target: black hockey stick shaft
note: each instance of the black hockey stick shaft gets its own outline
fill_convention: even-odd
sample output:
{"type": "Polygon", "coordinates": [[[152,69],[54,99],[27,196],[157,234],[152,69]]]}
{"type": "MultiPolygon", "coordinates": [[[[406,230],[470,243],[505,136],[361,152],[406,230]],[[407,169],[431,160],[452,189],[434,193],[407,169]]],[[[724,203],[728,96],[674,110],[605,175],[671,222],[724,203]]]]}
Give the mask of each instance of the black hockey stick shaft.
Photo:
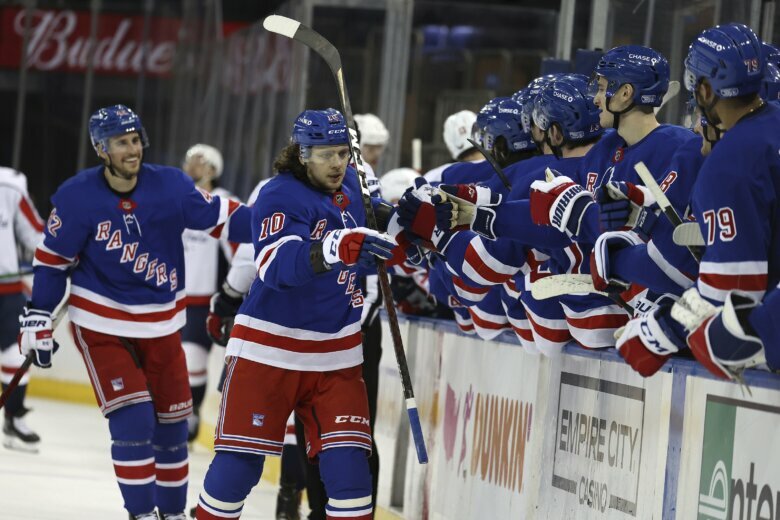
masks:
{"type": "MultiPolygon", "coordinates": [[[[302,43],[313,50],[325,60],[335,78],[343,114],[350,134],[349,146],[359,181],[368,227],[374,230],[378,228],[371,201],[350,102],[344,77],[339,52],[326,38],[310,28],[292,19],[272,14],[264,20],[263,25],[266,30],[291,38],[302,43]]],[[[377,260],[377,268],[379,281],[384,300],[400,377],[418,459],[421,464],[429,462],[423,436],[406,358],[386,267],[383,261],[377,260]]]]}
{"type": "Polygon", "coordinates": [[[35,352],[31,351],[27,355],[23,363],[16,371],[13,377],[0,396],[0,409],[2,409],[10,396],[17,387],[20,381],[31,365],[35,356],[35,352]]]}
{"type": "MultiPolygon", "coordinates": [[[[17,387],[22,378],[29,369],[35,358],[35,351],[30,351],[25,358],[25,360],[21,366],[17,369],[12,378],[0,396],[0,409],[2,409],[10,396],[17,387]]],[[[52,324],[52,332],[58,327],[61,321],[67,313],[67,305],[64,305],[59,311],[52,324]]],[[[65,298],[67,300],[67,294],[65,298]]]]}
{"type": "Polygon", "coordinates": [[[512,187],[507,176],[501,167],[492,155],[487,150],[474,140],[470,138],[466,140],[483,155],[488,162],[493,168],[496,173],[499,177],[506,188],[510,191],[512,190],[512,187]]]}

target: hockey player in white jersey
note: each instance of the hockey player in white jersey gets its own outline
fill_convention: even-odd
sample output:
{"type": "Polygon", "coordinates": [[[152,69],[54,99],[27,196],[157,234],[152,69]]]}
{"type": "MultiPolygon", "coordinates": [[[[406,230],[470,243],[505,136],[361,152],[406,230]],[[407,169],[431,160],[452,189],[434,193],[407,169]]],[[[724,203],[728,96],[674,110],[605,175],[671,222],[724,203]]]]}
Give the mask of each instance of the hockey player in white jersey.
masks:
{"type": "MultiPolygon", "coordinates": [[[[186,229],[182,236],[185,255],[187,322],[182,329],[182,343],[186,357],[190,386],[193,397],[193,413],[188,419],[188,441],[192,442],[198,435],[200,420],[200,408],[204,399],[208,377],[207,371],[209,354],[212,344],[205,326],[211,297],[217,290],[237,245],[231,245],[225,237],[215,238],[202,231],[186,229]]],[[[217,185],[223,169],[223,157],[219,150],[207,144],[195,144],[186,152],[182,168],[193,180],[198,188],[227,199],[236,199],[232,194],[217,185]]]]}
{"type": "MultiPolygon", "coordinates": [[[[19,244],[30,253],[34,251],[42,237],[43,223],[27,193],[27,179],[23,174],[10,168],[0,167],[0,365],[2,386],[4,390],[24,361],[17,344],[17,336],[19,332],[19,323],[17,317],[23,308],[26,300],[23,289],[17,252],[19,244]]],[[[4,408],[3,443],[6,447],[28,451],[37,451],[40,437],[26,425],[24,417],[29,410],[23,405],[29,376],[27,372],[9,397],[4,408]]]]}

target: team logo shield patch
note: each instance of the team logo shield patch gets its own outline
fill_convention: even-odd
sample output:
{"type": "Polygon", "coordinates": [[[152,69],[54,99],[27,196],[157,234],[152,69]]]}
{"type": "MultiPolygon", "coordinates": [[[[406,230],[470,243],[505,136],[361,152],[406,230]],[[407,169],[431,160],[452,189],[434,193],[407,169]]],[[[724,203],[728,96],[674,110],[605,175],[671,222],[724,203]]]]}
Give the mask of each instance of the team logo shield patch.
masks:
{"type": "Polygon", "coordinates": [[[114,391],[120,391],[124,389],[124,385],[123,380],[122,378],[111,379],[111,384],[114,391]]]}
{"type": "Polygon", "coordinates": [[[263,426],[265,417],[264,414],[253,413],[252,416],[252,425],[256,427],[260,427],[263,426]]]}

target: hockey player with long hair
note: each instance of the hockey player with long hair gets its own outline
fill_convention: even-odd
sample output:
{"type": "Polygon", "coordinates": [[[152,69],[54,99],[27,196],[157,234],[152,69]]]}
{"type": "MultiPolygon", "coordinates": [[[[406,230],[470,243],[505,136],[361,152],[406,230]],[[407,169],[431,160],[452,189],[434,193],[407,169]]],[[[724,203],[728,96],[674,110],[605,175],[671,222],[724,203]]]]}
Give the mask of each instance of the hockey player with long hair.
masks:
{"type": "MultiPolygon", "coordinates": [[[[328,497],[327,517],[371,518],[372,514],[371,481],[367,458],[372,446],[366,389],[361,376],[362,355],[360,318],[363,295],[356,281],[361,269],[373,269],[377,258],[390,259],[395,243],[390,237],[366,228],[359,184],[349,164],[348,134],[344,117],[334,109],[305,111],[295,120],[291,144],[282,150],[273,166],[278,173],[262,190],[252,209],[255,258],[258,274],[236,317],[227,348],[227,373],[215,439],[216,453],[205,478],[196,515],[198,519],[239,518],[244,501],[262,474],[265,457],[281,455],[287,418],[292,410],[305,424],[308,457],[318,462],[328,497]]],[[[379,220],[387,222],[391,207],[378,204],[379,220]]]]}

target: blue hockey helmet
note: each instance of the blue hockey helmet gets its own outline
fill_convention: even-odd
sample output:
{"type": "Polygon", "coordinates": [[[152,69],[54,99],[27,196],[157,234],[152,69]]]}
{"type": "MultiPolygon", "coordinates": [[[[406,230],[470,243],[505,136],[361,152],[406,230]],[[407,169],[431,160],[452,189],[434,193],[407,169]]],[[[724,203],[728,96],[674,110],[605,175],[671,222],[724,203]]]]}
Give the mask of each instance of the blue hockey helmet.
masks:
{"type": "Polygon", "coordinates": [[[138,133],[143,147],[148,147],[149,143],[147,135],[138,115],[126,106],[121,104],[102,108],[92,114],[89,120],[88,127],[92,145],[97,153],[100,146],[104,151],[108,150],[108,140],[112,137],[123,135],[134,132],[138,133]]]}
{"type": "Polygon", "coordinates": [[[339,111],[332,108],[322,110],[305,110],[296,118],[293,129],[291,139],[293,143],[301,145],[301,148],[315,146],[332,146],[344,144],[348,144],[349,138],[345,118],[339,111]]]}
{"type": "Polygon", "coordinates": [[[780,49],[764,42],[762,48],[766,64],[766,68],[760,93],[761,98],[767,101],[780,102],[780,49]]]}
{"type": "Polygon", "coordinates": [[[545,132],[554,124],[559,125],[566,142],[575,142],[591,139],[602,134],[603,130],[599,123],[599,110],[588,95],[588,78],[580,74],[568,74],[559,77],[545,86],[537,95],[533,104],[533,118],[534,124],[545,132]]]}
{"type": "Polygon", "coordinates": [[[731,98],[759,92],[764,78],[765,64],[761,43],[753,31],[743,24],[732,23],[721,25],[702,31],[691,44],[685,62],[685,85],[687,90],[694,91],[702,79],[707,79],[718,98],[731,98]]]}
{"type": "Polygon", "coordinates": [[[524,130],[521,120],[523,106],[520,102],[510,98],[507,98],[498,103],[496,115],[488,121],[484,131],[485,141],[485,147],[488,151],[493,149],[498,138],[502,137],[506,140],[508,151],[513,152],[531,151],[537,148],[530,134],[524,130]]]}
{"type": "Polygon", "coordinates": [[[477,114],[476,120],[472,129],[472,136],[475,141],[482,146],[486,146],[485,137],[485,130],[489,121],[496,116],[500,102],[511,98],[505,97],[496,97],[487,102],[480,110],[477,114]]]}
{"type": "Polygon", "coordinates": [[[522,104],[523,108],[521,115],[521,120],[524,131],[530,134],[533,121],[533,103],[537,95],[544,87],[563,74],[549,74],[533,79],[527,86],[516,93],[513,97],[522,104]]]}
{"type": "Polygon", "coordinates": [[[652,48],[636,45],[626,45],[613,48],[602,56],[594,70],[589,88],[588,95],[594,98],[598,90],[598,77],[604,77],[607,81],[606,96],[608,101],[624,84],[631,84],[634,90],[632,101],[634,105],[657,107],[662,104],[663,97],[668,89],[670,73],[667,59],[660,53],[652,48]]]}

